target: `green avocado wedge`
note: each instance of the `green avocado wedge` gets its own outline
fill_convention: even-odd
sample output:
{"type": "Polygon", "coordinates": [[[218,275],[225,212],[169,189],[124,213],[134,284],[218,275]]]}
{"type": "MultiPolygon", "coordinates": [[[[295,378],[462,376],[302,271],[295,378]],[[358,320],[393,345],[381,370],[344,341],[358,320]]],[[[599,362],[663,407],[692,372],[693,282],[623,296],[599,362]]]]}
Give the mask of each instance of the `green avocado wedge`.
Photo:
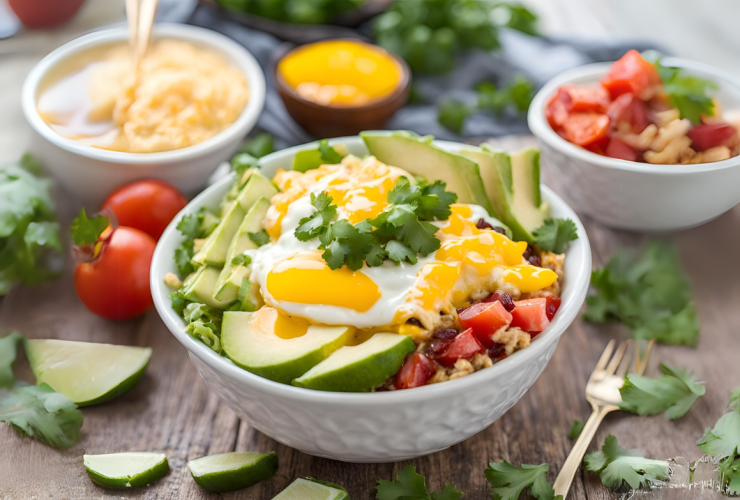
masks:
{"type": "Polygon", "coordinates": [[[349,497],[346,491],[315,480],[299,478],[293,482],[284,490],[271,500],[348,500],[349,497]]]}
{"type": "Polygon", "coordinates": [[[128,488],[145,486],[161,478],[169,472],[169,465],[165,453],[143,452],[120,453],[97,455],[84,455],[84,464],[91,481],[100,486],[110,488],[128,488]]]}
{"type": "Polygon", "coordinates": [[[416,349],[414,342],[410,337],[391,333],[377,333],[364,343],[356,346],[345,346],[332,353],[329,357],[292,382],[295,386],[318,390],[342,392],[363,392],[368,391],[377,386],[396,373],[402,365],[407,355],[416,349]]]}
{"type": "Polygon", "coordinates": [[[265,331],[255,327],[250,322],[252,314],[248,312],[226,311],[223,316],[221,341],[226,354],[234,363],[248,371],[277,382],[288,384],[294,379],[301,376],[336,350],[345,345],[354,332],[353,328],[344,326],[326,327],[311,325],[303,336],[284,340],[273,331],[265,331]]]}
{"type": "Polygon", "coordinates": [[[533,243],[532,231],[541,226],[549,214],[549,205],[542,202],[540,188],[540,151],[532,148],[510,154],[504,151],[491,149],[484,144],[479,148],[472,147],[463,149],[460,154],[473,159],[479,164],[484,185],[488,196],[492,203],[496,216],[512,230],[514,239],[533,243]]]}
{"type": "Polygon", "coordinates": [[[202,303],[218,309],[226,309],[231,303],[227,301],[220,301],[214,298],[214,292],[221,273],[221,269],[210,266],[202,266],[192,275],[186,280],[181,291],[185,299],[194,302],[202,303]]]}
{"type": "Polygon", "coordinates": [[[189,461],[187,465],[196,483],[206,491],[219,493],[233,491],[249,487],[262,481],[274,475],[278,468],[278,460],[275,452],[264,454],[244,452],[232,452],[228,453],[206,456],[189,461]]]}
{"type": "Polygon", "coordinates": [[[365,131],[360,134],[370,153],[383,163],[401,168],[414,175],[422,176],[430,182],[437,180],[446,181],[448,191],[456,193],[460,203],[476,204],[482,206],[493,216],[494,211],[485,191],[478,164],[472,159],[442,150],[432,144],[433,136],[421,137],[412,132],[404,131],[365,131]]]}
{"type": "Polygon", "coordinates": [[[28,339],[24,341],[25,352],[38,383],[45,383],[52,387],[55,391],[64,395],[79,406],[86,406],[105,402],[122,394],[130,389],[136,384],[143,374],[152,354],[151,348],[112,345],[108,344],[55,340],[28,339]]]}

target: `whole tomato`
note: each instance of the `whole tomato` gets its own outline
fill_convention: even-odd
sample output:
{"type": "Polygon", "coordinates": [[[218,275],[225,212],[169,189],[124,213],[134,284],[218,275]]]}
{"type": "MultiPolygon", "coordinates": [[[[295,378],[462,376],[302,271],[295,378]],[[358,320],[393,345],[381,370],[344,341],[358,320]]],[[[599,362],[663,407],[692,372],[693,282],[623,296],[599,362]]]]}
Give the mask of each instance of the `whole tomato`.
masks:
{"type": "Polygon", "coordinates": [[[8,0],[8,4],[22,23],[29,29],[49,28],[63,24],[74,16],[83,4],[85,0],[8,0]]]}
{"type": "Polygon", "coordinates": [[[121,226],[133,227],[145,232],[157,240],[170,222],[180,210],[186,206],[187,200],[175,187],[163,181],[157,180],[141,180],[122,186],[111,193],[104,203],[102,208],[112,210],[121,226]]]}
{"type": "Polygon", "coordinates": [[[140,316],[153,305],[149,281],[149,269],[156,244],[153,238],[141,230],[129,227],[118,227],[112,231],[108,230],[95,247],[96,253],[91,261],[78,264],[74,276],[75,289],[82,302],[94,313],[108,319],[117,320],[140,316]]]}

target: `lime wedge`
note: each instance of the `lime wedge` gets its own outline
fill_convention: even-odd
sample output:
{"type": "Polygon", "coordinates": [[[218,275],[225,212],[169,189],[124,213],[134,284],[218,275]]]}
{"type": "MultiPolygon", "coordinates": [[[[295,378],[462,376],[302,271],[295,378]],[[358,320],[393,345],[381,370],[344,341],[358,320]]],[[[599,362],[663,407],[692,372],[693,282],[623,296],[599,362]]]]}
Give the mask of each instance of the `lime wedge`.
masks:
{"type": "Polygon", "coordinates": [[[210,492],[227,492],[249,487],[274,475],[278,468],[278,460],[275,452],[264,454],[241,452],[226,453],[208,456],[189,461],[188,466],[196,483],[204,489],[210,492]]]}
{"type": "Polygon", "coordinates": [[[96,484],[103,487],[118,488],[141,487],[159,479],[169,472],[169,467],[166,455],[162,453],[146,452],[123,453],[96,455],[84,455],[84,464],[91,480],[96,484]]]}
{"type": "Polygon", "coordinates": [[[315,481],[299,478],[292,483],[283,491],[273,498],[273,500],[346,500],[349,498],[347,492],[315,481]]]}
{"type": "Polygon", "coordinates": [[[80,407],[107,401],[125,392],[133,387],[142,375],[149,361],[152,352],[150,348],[111,345],[107,344],[56,340],[25,340],[25,350],[30,364],[38,383],[46,383],[56,391],[66,396],[80,407]]]}

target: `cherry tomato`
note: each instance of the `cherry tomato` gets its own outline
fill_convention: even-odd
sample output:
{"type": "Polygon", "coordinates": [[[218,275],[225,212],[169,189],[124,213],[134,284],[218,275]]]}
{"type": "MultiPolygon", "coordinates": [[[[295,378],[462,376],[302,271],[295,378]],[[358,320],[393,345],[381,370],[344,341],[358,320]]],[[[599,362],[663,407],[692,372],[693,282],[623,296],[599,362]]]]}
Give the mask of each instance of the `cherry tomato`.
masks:
{"type": "Polygon", "coordinates": [[[516,308],[512,312],[512,327],[518,327],[525,331],[532,333],[538,333],[542,331],[549,325],[550,321],[547,314],[547,298],[536,298],[524,300],[515,301],[516,308]]]}
{"type": "Polygon", "coordinates": [[[597,145],[601,147],[605,147],[608,141],[609,119],[605,114],[593,113],[572,113],[567,119],[564,124],[564,128],[566,139],[570,142],[583,147],[597,145]]]}
{"type": "Polygon", "coordinates": [[[123,186],[112,192],[103,204],[103,209],[111,209],[115,214],[120,225],[135,228],[145,232],[157,240],[167,226],[179,211],[186,206],[187,200],[175,187],[163,181],[157,180],[141,180],[123,186]]]}
{"type": "Polygon", "coordinates": [[[630,50],[621,58],[612,65],[608,73],[599,82],[606,88],[613,99],[625,93],[632,93],[644,100],[648,99],[655,93],[655,89],[663,83],[654,66],[648,62],[635,50],[630,50]]]}
{"type": "Polygon", "coordinates": [[[546,116],[551,126],[559,133],[568,117],[569,112],[566,103],[559,99],[559,93],[553,96],[548,102],[546,108],[546,116]]]}
{"type": "Polygon", "coordinates": [[[83,4],[85,0],[8,0],[8,4],[19,19],[26,27],[31,29],[48,28],[63,24],[74,16],[83,4]]]}
{"type": "Polygon", "coordinates": [[[620,95],[615,101],[613,101],[609,106],[606,112],[607,116],[616,124],[623,122],[629,123],[633,132],[639,134],[650,124],[647,113],[647,107],[645,103],[630,93],[620,95]]]}
{"type": "Polygon", "coordinates": [[[627,144],[623,141],[615,137],[610,140],[604,155],[614,158],[630,161],[636,161],[638,156],[636,152],[627,144]]]}
{"type": "Polygon", "coordinates": [[[512,315],[505,308],[499,300],[494,302],[479,302],[468,307],[459,313],[459,321],[461,326],[465,329],[472,328],[474,335],[481,344],[486,347],[492,347],[495,343],[492,339],[493,334],[501,328],[509,325],[512,320],[512,315]]]}
{"type": "Polygon", "coordinates": [[[442,365],[448,367],[452,367],[459,358],[468,359],[476,354],[484,351],[484,348],[474,335],[472,329],[467,329],[458,335],[452,340],[445,340],[433,341],[431,347],[432,347],[430,354],[433,359],[442,365]],[[433,346],[436,342],[439,347],[433,346]]]}
{"type": "Polygon", "coordinates": [[[737,130],[732,126],[728,124],[701,124],[693,127],[688,131],[687,135],[692,141],[692,148],[702,151],[725,144],[734,136],[737,134],[737,130]]]}
{"type": "Polygon", "coordinates": [[[153,304],[149,282],[149,270],[156,243],[152,237],[140,230],[128,227],[118,227],[104,240],[101,252],[93,261],[79,264],[75,270],[74,278],[75,288],[80,299],[92,312],[106,318],[116,320],[131,318],[143,314],[153,304]]]}
{"type": "Polygon", "coordinates": [[[435,364],[420,352],[414,352],[407,357],[398,373],[394,382],[395,389],[407,389],[425,385],[431,377],[436,371],[435,364]]]}

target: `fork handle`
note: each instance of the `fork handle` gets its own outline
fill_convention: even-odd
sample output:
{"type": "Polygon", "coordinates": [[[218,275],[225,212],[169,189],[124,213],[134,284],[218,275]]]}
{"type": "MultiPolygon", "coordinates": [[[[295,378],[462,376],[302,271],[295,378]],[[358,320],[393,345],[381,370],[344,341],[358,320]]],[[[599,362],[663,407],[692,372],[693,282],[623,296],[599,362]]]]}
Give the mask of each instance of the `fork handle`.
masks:
{"type": "Polygon", "coordinates": [[[554,483],[555,496],[560,495],[565,499],[569,490],[576,472],[578,468],[581,464],[584,456],[599,426],[606,414],[611,411],[609,407],[600,406],[595,408],[587,421],[579,437],[574,445],[554,483]]]}

